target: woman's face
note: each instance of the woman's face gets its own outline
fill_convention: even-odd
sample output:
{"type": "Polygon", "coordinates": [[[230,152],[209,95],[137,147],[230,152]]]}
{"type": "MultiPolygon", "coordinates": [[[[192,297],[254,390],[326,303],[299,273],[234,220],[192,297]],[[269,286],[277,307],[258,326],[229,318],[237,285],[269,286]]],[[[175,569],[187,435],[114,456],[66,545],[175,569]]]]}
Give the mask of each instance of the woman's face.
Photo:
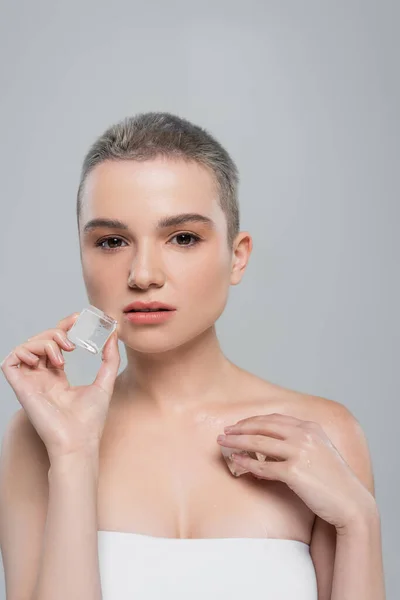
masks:
{"type": "Polygon", "coordinates": [[[232,250],[228,249],[226,217],[219,205],[213,177],[206,169],[194,162],[157,158],[145,162],[123,161],[106,161],[96,166],[86,180],[80,219],[80,240],[82,268],[89,302],[117,320],[118,337],[129,347],[140,352],[162,352],[182,345],[210,328],[222,313],[227,301],[229,286],[240,281],[251,250],[251,237],[242,233],[237,236],[232,250]],[[146,325],[132,323],[123,316],[123,309],[127,304],[137,300],[164,302],[176,308],[172,317],[163,323],[146,325]],[[209,223],[192,221],[161,228],[157,227],[159,220],[183,213],[197,213],[209,219],[209,223]],[[119,220],[126,224],[126,228],[102,226],[84,231],[88,222],[98,218],[119,220]]]}

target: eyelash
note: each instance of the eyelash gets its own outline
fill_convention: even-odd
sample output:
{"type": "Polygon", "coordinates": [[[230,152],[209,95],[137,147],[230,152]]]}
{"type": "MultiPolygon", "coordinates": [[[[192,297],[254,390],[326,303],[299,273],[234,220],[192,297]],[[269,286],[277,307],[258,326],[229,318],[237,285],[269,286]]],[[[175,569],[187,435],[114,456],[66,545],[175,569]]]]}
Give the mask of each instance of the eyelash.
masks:
{"type": "MultiPolygon", "coordinates": [[[[117,236],[110,236],[96,242],[95,246],[100,248],[106,252],[114,252],[119,250],[121,248],[106,248],[101,245],[109,240],[115,240],[126,241],[121,238],[117,236]]],[[[195,240],[193,244],[187,245],[181,245],[177,244],[177,246],[190,248],[193,247],[202,241],[200,237],[194,234],[187,232],[183,232],[174,235],[172,239],[179,236],[184,235],[188,235],[195,240]]]]}

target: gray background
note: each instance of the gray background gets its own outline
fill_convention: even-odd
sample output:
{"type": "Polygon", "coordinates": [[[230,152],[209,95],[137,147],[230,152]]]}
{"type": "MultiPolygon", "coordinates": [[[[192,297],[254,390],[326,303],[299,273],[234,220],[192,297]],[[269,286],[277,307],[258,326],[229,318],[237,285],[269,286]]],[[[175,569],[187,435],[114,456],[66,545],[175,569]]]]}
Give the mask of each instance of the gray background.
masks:
{"type": "MultiPolygon", "coordinates": [[[[1,104],[0,116],[1,214],[1,321],[0,354],[1,360],[18,344],[88,304],[81,273],[75,214],[75,198],[81,161],[90,143],[111,123],[138,112],[153,110],[171,111],[209,129],[231,153],[240,170],[241,229],[251,231],[255,245],[242,285],[231,288],[228,305],[217,325],[222,347],[231,360],[260,376],[287,387],[333,399],[346,405],[360,421],[369,441],[382,520],[387,599],[399,598],[400,590],[397,574],[399,563],[398,389],[394,363],[398,363],[399,245],[397,232],[399,221],[399,3],[386,1],[276,2],[261,1],[141,2],[20,2],[3,1],[0,8],[1,104]]],[[[92,382],[100,360],[82,351],[65,357],[72,384],[92,382]]],[[[1,404],[1,435],[20,404],[3,376],[0,380],[1,404]]],[[[123,369],[126,363],[124,348],[120,342],[123,369]]]]}

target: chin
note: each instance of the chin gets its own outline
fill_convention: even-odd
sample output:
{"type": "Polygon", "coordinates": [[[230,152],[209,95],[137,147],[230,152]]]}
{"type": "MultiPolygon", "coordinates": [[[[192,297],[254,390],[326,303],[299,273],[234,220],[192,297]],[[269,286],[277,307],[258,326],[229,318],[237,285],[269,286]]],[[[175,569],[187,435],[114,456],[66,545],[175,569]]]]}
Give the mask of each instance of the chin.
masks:
{"type": "Polygon", "coordinates": [[[208,335],[214,331],[214,321],[212,324],[197,330],[171,333],[166,330],[156,332],[155,327],[151,330],[152,325],[146,330],[141,331],[137,336],[134,331],[130,336],[123,335],[119,338],[128,348],[136,352],[147,354],[156,354],[185,348],[196,343],[200,338],[208,335]]]}

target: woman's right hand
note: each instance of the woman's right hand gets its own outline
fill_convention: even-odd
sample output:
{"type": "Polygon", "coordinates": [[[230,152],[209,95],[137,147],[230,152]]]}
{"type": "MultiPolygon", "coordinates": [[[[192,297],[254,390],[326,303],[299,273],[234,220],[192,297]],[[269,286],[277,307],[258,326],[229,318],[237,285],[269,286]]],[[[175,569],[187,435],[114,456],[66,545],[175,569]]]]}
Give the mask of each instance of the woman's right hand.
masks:
{"type": "Polygon", "coordinates": [[[98,451],[120,362],[117,334],[115,330],[103,348],[101,365],[94,382],[86,386],[71,387],[66,376],[63,363],[57,362],[57,355],[62,356],[61,350],[72,351],[76,346],[69,347],[66,333],[72,326],[80,313],[74,313],[59,321],[55,329],[49,329],[30,338],[24,343],[13,349],[0,365],[3,372],[34,427],[46,446],[50,460],[66,455],[84,453],[88,450],[98,451]]]}

